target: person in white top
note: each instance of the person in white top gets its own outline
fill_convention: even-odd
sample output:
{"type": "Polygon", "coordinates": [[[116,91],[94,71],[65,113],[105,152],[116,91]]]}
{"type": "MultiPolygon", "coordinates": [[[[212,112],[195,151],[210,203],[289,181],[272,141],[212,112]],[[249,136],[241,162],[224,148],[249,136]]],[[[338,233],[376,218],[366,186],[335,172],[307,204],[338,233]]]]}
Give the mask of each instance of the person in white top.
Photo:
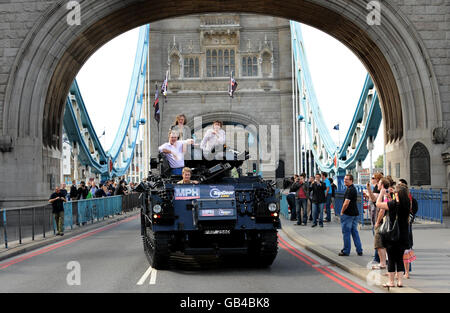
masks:
{"type": "Polygon", "coordinates": [[[210,153],[215,146],[223,146],[225,143],[226,135],[225,137],[225,132],[222,128],[222,124],[223,125],[221,121],[214,121],[213,124],[213,128],[208,130],[205,135],[200,145],[200,148],[204,151],[202,152],[210,153]]]}
{"type": "Polygon", "coordinates": [[[184,167],[184,153],[186,150],[186,144],[193,144],[193,139],[183,140],[178,140],[179,134],[178,132],[171,130],[169,133],[169,142],[165,143],[159,147],[159,152],[166,154],[169,164],[172,169],[172,175],[181,175],[184,167]]]}

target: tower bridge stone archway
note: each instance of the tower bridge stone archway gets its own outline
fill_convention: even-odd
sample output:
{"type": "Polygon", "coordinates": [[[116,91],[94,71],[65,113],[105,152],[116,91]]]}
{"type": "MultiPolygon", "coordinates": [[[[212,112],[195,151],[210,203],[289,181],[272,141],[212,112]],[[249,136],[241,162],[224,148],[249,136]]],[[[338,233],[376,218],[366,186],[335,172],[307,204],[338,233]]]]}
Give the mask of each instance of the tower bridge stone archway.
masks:
{"type": "Polygon", "coordinates": [[[66,6],[69,1],[55,0],[28,0],[23,2],[2,4],[0,28],[7,30],[0,33],[0,55],[3,59],[0,76],[0,177],[0,205],[44,199],[48,196],[50,175],[58,175],[64,103],[71,83],[87,59],[105,43],[126,31],[149,22],[191,14],[233,12],[263,14],[295,20],[315,27],[336,38],[356,54],[373,78],[380,96],[384,122],[387,161],[400,164],[400,175],[409,179],[409,150],[418,139],[431,149],[431,186],[448,188],[449,184],[443,156],[449,144],[449,137],[435,142],[432,135],[436,128],[450,128],[449,58],[450,52],[447,42],[450,29],[448,21],[449,6],[446,1],[435,0],[429,5],[416,5],[416,1],[392,0],[381,1],[381,19],[379,25],[369,25],[367,16],[371,13],[367,6],[369,1],[315,0],[247,1],[245,8],[239,0],[169,0],[165,1],[117,0],[92,1],[79,0],[81,15],[80,25],[70,26],[67,21],[69,11],[66,6]],[[28,192],[24,196],[17,188],[18,183],[28,192]]]}

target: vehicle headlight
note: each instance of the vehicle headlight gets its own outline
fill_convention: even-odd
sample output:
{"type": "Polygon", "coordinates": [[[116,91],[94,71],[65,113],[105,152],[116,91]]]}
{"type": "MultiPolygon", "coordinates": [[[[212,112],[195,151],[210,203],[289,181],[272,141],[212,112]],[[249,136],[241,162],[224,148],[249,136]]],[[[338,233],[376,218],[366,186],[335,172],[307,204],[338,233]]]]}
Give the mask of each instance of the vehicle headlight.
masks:
{"type": "Polygon", "coordinates": [[[269,211],[271,212],[275,212],[277,209],[277,205],[274,203],[270,203],[268,206],[269,211]]]}
{"type": "Polygon", "coordinates": [[[161,205],[157,204],[153,206],[153,212],[156,213],[160,213],[162,209],[161,205]]]}

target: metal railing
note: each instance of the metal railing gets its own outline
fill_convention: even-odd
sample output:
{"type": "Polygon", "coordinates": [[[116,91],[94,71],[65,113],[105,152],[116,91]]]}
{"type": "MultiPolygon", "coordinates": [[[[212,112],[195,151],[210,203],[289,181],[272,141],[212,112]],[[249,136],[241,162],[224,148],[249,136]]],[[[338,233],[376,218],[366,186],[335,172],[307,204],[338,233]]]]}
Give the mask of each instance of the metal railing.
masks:
{"type": "Polygon", "coordinates": [[[418,211],[416,217],[427,220],[443,223],[443,198],[442,189],[438,190],[434,190],[430,189],[429,190],[421,189],[410,189],[411,195],[417,200],[418,204],[418,211]]]}
{"type": "MultiPolygon", "coordinates": [[[[34,241],[36,237],[46,238],[45,237],[56,233],[56,224],[52,212],[52,207],[50,203],[45,205],[24,207],[18,208],[0,209],[0,245],[3,245],[8,250],[10,243],[22,244],[25,238],[34,241]]],[[[139,193],[133,193],[123,196],[115,196],[99,198],[94,198],[86,200],[71,201],[64,203],[64,228],[82,227],[88,223],[93,223],[118,214],[131,211],[140,205],[139,193]]]]}

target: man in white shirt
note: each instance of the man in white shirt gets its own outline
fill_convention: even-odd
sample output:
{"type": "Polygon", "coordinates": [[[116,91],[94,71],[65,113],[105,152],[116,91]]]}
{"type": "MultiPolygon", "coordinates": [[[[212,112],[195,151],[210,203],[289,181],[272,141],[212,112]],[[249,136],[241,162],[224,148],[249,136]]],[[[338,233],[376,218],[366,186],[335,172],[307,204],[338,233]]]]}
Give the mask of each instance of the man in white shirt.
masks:
{"type": "Polygon", "coordinates": [[[213,128],[208,130],[205,135],[200,145],[200,148],[206,153],[211,153],[212,149],[216,146],[223,146],[225,143],[226,138],[225,133],[225,132],[222,128],[222,122],[217,120],[213,122],[213,128]]]}
{"type": "Polygon", "coordinates": [[[159,151],[165,154],[172,170],[172,175],[182,175],[182,170],[184,167],[184,153],[186,150],[186,144],[193,144],[193,139],[183,140],[178,140],[179,135],[177,131],[171,130],[169,133],[169,142],[164,144],[159,147],[159,151]]]}

